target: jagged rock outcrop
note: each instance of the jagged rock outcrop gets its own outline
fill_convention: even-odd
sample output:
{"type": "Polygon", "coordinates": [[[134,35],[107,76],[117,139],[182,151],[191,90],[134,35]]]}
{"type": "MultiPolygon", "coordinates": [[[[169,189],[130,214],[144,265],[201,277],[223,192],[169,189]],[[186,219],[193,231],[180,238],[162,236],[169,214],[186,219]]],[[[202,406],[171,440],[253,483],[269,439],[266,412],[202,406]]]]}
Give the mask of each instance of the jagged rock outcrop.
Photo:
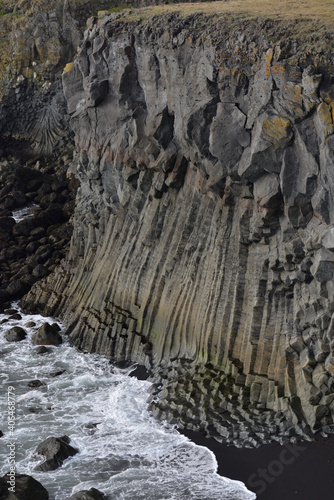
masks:
{"type": "Polygon", "coordinates": [[[309,435],[320,429],[331,432],[334,412],[334,289],[332,280],[334,273],[334,177],[333,72],[330,60],[322,46],[312,55],[290,39],[293,26],[244,22],[231,29],[231,18],[212,21],[195,15],[184,19],[173,14],[144,22],[113,15],[91,20],[83,44],[73,64],[67,66],[63,75],[64,90],[76,142],[76,174],[80,181],[71,248],[65,263],[41,285],[37,283],[23,302],[23,307],[58,315],[68,324],[72,342],[81,349],[103,353],[117,360],[130,360],[142,363],[152,370],[156,383],[151,405],[153,413],[190,428],[202,429],[221,440],[252,445],[274,439],[309,435]]]}
{"type": "Polygon", "coordinates": [[[81,42],[86,19],[102,7],[106,9],[119,3],[113,0],[33,0],[28,2],[24,0],[2,0],[0,18],[0,153],[17,150],[21,144],[10,145],[13,138],[28,146],[28,154],[55,156],[61,152],[72,150],[73,136],[69,123],[61,82],[61,74],[66,63],[72,60],[81,42]]]}

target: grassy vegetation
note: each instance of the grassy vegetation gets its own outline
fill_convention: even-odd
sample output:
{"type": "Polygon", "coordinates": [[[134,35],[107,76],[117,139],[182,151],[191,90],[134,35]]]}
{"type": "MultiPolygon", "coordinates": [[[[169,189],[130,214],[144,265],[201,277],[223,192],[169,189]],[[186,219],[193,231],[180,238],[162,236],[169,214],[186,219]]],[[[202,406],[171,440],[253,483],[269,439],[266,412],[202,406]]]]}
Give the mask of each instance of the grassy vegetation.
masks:
{"type": "Polygon", "coordinates": [[[257,18],[261,18],[277,20],[306,20],[320,22],[327,26],[334,27],[334,0],[227,0],[220,2],[186,3],[152,6],[138,9],[137,13],[131,15],[138,17],[149,18],[156,15],[165,15],[174,12],[178,12],[181,16],[186,16],[197,13],[209,16],[223,17],[227,14],[232,15],[244,20],[257,18]]]}
{"type": "Polygon", "coordinates": [[[108,11],[110,13],[120,12],[124,10],[125,9],[134,9],[138,7],[132,6],[117,6],[115,7],[109,8],[108,11]]]}

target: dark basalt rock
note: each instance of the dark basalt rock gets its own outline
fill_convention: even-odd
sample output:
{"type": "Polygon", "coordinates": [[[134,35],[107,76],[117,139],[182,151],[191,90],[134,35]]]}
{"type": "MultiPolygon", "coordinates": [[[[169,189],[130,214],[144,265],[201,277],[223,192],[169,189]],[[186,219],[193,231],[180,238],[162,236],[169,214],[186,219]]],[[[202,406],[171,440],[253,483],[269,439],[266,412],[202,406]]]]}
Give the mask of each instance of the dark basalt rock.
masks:
{"type": "Polygon", "coordinates": [[[44,346],[40,346],[42,347],[38,347],[36,350],[36,353],[40,355],[43,354],[47,353],[50,351],[44,346]]]}
{"type": "Polygon", "coordinates": [[[46,460],[42,463],[35,467],[35,470],[46,472],[59,468],[68,457],[73,456],[78,453],[78,450],[69,445],[70,441],[69,437],[65,435],[59,438],[53,437],[48,438],[38,445],[36,449],[36,453],[40,454],[45,456],[46,460]]]}
{"type": "Polygon", "coordinates": [[[4,314],[11,315],[17,314],[18,312],[18,310],[14,309],[5,309],[4,312],[4,314]]]}
{"type": "Polygon", "coordinates": [[[49,496],[48,491],[44,488],[42,484],[32,477],[28,475],[15,473],[15,492],[9,492],[8,489],[11,485],[7,483],[8,479],[9,481],[7,473],[0,479],[0,496],[1,500],[48,500],[49,496]]]}
{"type": "Polygon", "coordinates": [[[49,273],[48,269],[43,265],[42,264],[38,264],[33,270],[32,272],[33,276],[39,279],[44,277],[48,275],[49,273]]]}
{"type": "Polygon", "coordinates": [[[98,490],[94,488],[89,489],[91,490],[82,490],[74,494],[70,497],[69,496],[68,500],[104,500],[105,498],[104,494],[98,490]]]}
{"type": "Polygon", "coordinates": [[[38,380],[33,380],[29,382],[28,382],[27,386],[30,387],[36,388],[47,385],[43,382],[37,379],[38,380]]]}
{"type": "Polygon", "coordinates": [[[14,314],[9,317],[9,320],[21,320],[22,318],[22,316],[18,313],[14,314]]]}
{"type": "Polygon", "coordinates": [[[52,345],[59,346],[62,342],[62,336],[48,323],[46,323],[40,327],[37,332],[33,335],[32,340],[33,344],[38,345],[52,345]]]}
{"type": "Polygon", "coordinates": [[[11,217],[0,217],[0,233],[4,233],[11,234],[12,232],[12,230],[15,224],[15,220],[11,217]]]}
{"type": "Polygon", "coordinates": [[[12,342],[18,342],[23,340],[26,338],[27,334],[23,328],[17,326],[12,328],[5,333],[5,337],[7,341],[12,342]]]}
{"type": "Polygon", "coordinates": [[[66,370],[57,370],[59,371],[51,372],[49,375],[54,378],[59,376],[66,372],[66,370]]]}
{"type": "Polygon", "coordinates": [[[13,281],[7,286],[6,290],[8,294],[8,296],[12,298],[12,299],[16,299],[20,297],[29,290],[27,286],[22,280],[18,279],[13,281]]]}

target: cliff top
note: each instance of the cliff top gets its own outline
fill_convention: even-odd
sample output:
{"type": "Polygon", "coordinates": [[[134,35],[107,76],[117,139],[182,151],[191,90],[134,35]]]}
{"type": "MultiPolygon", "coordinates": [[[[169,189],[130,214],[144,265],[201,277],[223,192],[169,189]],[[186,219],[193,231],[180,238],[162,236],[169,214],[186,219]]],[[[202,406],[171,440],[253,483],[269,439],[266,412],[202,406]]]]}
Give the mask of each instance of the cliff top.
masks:
{"type": "Polygon", "coordinates": [[[185,16],[196,13],[200,13],[206,15],[221,17],[227,14],[242,20],[258,18],[277,20],[308,20],[311,22],[320,22],[327,26],[334,27],[334,0],[304,0],[298,2],[294,0],[277,0],[273,1],[263,0],[224,0],[212,2],[184,3],[152,6],[141,8],[137,14],[148,16],[165,14],[173,12],[178,12],[185,16]]]}
{"type": "Polygon", "coordinates": [[[163,24],[170,23],[177,18],[185,24],[196,25],[196,32],[212,31],[217,21],[227,34],[233,35],[235,31],[242,31],[249,40],[261,38],[271,45],[289,40],[297,42],[300,49],[309,53],[324,54],[333,50],[334,44],[334,0],[304,0],[299,2],[290,0],[224,0],[222,1],[168,4],[126,9],[121,12],[119,7],[100,12],[98,17],[103,17],[104,13],[119,12],[116,14],[117,21],[140,23],[145,23],[158,18],[162,20],[163,24]]]}

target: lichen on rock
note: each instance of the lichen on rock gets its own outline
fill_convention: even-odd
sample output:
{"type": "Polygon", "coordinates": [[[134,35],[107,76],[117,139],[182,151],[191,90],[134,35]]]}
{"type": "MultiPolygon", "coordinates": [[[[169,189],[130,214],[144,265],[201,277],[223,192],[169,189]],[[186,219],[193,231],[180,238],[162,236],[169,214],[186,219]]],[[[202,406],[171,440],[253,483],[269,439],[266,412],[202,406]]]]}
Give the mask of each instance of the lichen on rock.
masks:
{"type": "Polygon", "coordinates": [[[228,20],[205,21],[196,14],[185,18],[176,14],[145,20],[112,14],[101,15],[90,21],[81,49],[63,77],[63,88],[75,136],[76,154],[72,169],[80,180],[70,253],[56,272],[35,286],[23,302],[24,307],[60,316],[67,325],[72,343],[80,348],[109,355],[114,360],[140,362],[151,370],[155,383],[151,405],[153,413],[185,427],[202,430],[218,439],[251,446],[261,442],[311,436],[319,430],[333,431],[334,395],[332,346],[334,326],[333,247],[333,118],[330,98],[332,73],[327,54],[311,56],[295,43],[282,43],[276,30],[269,44],[267,31],[247,22],[247,33],[256,33],[256,41],[230,30],[228,20]]]}

